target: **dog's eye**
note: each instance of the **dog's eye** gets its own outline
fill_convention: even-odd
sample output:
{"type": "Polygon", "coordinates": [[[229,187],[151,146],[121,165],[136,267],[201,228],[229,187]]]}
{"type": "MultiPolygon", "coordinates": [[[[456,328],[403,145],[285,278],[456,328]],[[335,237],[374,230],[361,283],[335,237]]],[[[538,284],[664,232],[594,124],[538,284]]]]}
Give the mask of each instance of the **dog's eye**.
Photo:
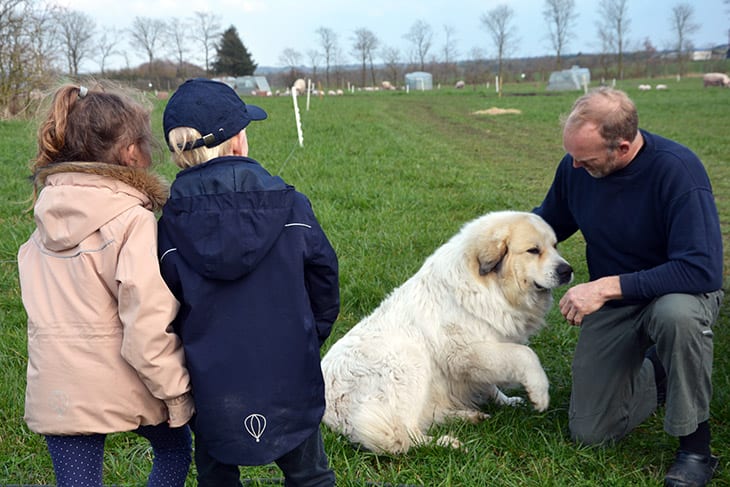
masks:
{"type": "Polygon", "coordinates": [[[534,247],[527,250],[528,253],[533,254],[539,255],[540,253],[540,249],[536,247],[534,247]]]}

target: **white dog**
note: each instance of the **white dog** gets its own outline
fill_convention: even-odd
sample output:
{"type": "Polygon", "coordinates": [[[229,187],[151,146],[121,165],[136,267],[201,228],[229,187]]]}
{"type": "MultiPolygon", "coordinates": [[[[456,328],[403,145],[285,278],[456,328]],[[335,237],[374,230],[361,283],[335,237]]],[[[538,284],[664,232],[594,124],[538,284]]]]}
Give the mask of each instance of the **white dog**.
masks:
{"type": "MultiPolygon", "coordinates": [[[[555,232],[540,217],[530,213],[505,211],[487,214],[469,223],[428,258],[418,272],[389,295],[372,314],[364,319],[332,346],[322,361],[327,403],[324,423],[353,442],[375,452],[403,453],[411,447],[433,441],[427,434],[431,426],[451,418],[461,418],[475,423],[489,417],[478,408],[491,399],[500,404],[516,404],[523,400],[518,397],[508,397],[497,388],[499,384],[522,384],[537,411],[544,411],[549,405],[548,380],[537,356],[526,344],[528,338],[544,325],[544,317],[552,302],[551,289],[571,281],[573,268],[557,253],[555,232]]],[[[445,435],[437,444],[460,447],[459,440],[445,435]]]]}

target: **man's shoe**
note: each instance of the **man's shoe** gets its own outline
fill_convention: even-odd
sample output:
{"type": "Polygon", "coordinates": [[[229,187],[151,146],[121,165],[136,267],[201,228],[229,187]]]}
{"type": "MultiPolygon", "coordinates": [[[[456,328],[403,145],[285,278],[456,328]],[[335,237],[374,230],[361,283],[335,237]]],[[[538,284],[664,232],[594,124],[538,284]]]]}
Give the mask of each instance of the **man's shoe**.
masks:
{"type": "Polygon", "coordinates": [[[668,487],[702,487],[707,485],[713,476],[718,463],[718,458],[711,455],[702,455],[682,450],[678,450],[675,461],[668,471],[665,477],[664,485],[668,487]]]}

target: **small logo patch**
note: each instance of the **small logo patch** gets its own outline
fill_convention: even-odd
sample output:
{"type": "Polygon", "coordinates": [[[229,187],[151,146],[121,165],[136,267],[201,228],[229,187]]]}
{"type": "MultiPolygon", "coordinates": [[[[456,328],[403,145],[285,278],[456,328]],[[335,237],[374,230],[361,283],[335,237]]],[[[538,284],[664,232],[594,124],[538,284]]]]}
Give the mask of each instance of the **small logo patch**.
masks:
{"type": "Polygon", "coordinates": [[[266,426],[266,419],[263,415],[254,413],[255,414],[251,414],[244,419],[244,425],[246,430],[256,441],[258,443],[265,430],[266,426]]]}

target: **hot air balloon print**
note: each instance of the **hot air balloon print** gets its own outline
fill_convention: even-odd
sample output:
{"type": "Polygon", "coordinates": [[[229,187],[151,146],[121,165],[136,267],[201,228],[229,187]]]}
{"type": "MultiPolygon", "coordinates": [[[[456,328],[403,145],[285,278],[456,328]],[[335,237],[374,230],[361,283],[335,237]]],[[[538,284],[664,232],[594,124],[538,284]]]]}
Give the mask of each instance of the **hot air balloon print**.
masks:
{"type": "Polygon", "coordinates": [[[244,425],[246,430],[256,441],[258,443],[266,427],[266,418],[260,414],[255,413],[247,416],[244,420],[244,425]]]}

